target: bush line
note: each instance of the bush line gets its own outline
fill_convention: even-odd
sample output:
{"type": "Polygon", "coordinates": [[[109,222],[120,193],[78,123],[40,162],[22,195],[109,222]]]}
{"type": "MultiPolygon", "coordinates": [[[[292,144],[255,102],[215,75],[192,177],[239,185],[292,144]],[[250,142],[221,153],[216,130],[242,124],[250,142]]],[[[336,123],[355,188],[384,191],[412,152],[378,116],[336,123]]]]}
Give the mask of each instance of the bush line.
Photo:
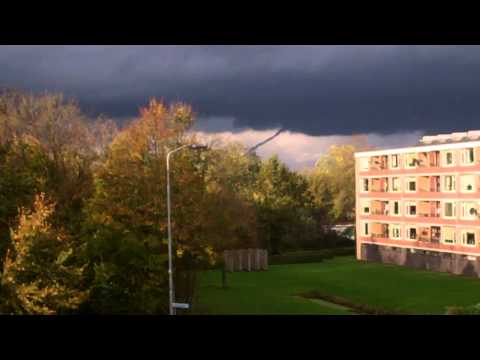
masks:
{"type": "Polygon", "coordinates": [[[307,293],[301,294],[300,296],[307,299],[319,299],[327,301],[335,304],[344,306],[349,308],[358,314],[369,315],[406,315],[407,313],[395,310],[388,310],[380,307],[372,306],[366,304],[356,303],[344,298],[338,296],[325,293],[318,291],[312,291],[307,293]]]}

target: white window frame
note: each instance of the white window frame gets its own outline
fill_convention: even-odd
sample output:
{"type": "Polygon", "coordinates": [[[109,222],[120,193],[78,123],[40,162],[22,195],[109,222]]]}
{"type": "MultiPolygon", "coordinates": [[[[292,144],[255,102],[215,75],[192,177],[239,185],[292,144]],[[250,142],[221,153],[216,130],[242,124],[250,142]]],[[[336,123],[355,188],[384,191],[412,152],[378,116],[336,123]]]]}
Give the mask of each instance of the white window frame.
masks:
{"type": "Polygon", "coordinates": [[[455,161],[454,154],[455,154],[453,150],[445,150],[447,151],[442,151],[441,155],[442,161],[442,166],[445,167],[451,167],[455,166],[455,161]],[[452,156],[452,162],[451,164],[447,164],[447,155],[449,152],[452,156]]]}
{"type": "Polygon", "coordinates": [[[457,243],[456,234],[456,228],[454,227],[446,226],[442,226],[441,229],[441,243],[447,245],[454,245],[457,243]],[[446,229],[453,229],[453,239],[448,239],[450,240],[454,240],[451,242],[447,241],[446,236],[446,229]]]}
{"type": "Polygon", "coordinates": [[[472,193],[476,191],[476,175],[472,174],[464,174],[460,175],[460,192],[463,193],[472,193]],[[472,189],[470,190],[464,188],[464,181],[463,179],[468,176],[468,177],[472,177],[473,179],[472,189]]]}
{"type": "Polygon", "coordinates": [[[399,177],[392,177],[391,180],[391,192],[392,192],[396,193],[401,192],[401,178],[399,177]],[[398,186],[397,190],[394,190],[394,179],[398,179],[398,186]]]}
{"type": "Polygon", "coordinates": [[[418,230],[416,226],[411,225],[407,225],[405,228],[405,240],[414,241],[418,241],[418,230]],[[415,233],[416,235],[415,239],[411,239],[410,236],[410,231],[411,229],[415,229],[415,233]]]}
{"type": "Polygon", "coordinates": [[[365,193],[371,192],[370,191],[371,185],[369,179],[370,178],[361,178],[360,181],[360,192],[365,193]],[[365,181],[367,181],[367,184],[368,190],[365,190],[364,185],[365,185],[365,181]]]}
{"type": "Polygon", "coordinates": [[[390,168],[393,169],[398,169],[400,166],[400,155],[398,154],[394,154],[390,155],[390,168]],[[393,160],[395,156],[397,160],[396,163],[397,163],[395,167],[393,161],[393,160]]]}
{"type": "Polygon", "coordinates": [[[370,236],[370,229],[369,222],[363,222],[362,225],[362,232],[363,236],[370,236]],[[365,228],[368,231],[366,232],[365,233],[365,228]]]}
{"type": "Polygon", "coordinates": [[[406,181],[406,185],[405,190],[406,193],[416,193],[417,191],[417,178],[415,177],[408,177],[406,181]],[[409,186],[411,182],[414,182],[415,184],[415,190],[410,190],[410,186],[409,186]]]}
{"type": "Polygon", "coordinates": [[[361,206],[361,213],[364,215],[370,215],[371,211],[371,201],[369,200],[362,200],[360,204],[361,206]],[[368,208],[369,210],[368,212],[364,212],[365,208],[368,208]]]}
{"type": "Polygon", "coordinates": [[[477,243],[476,234],[475,230],[473,230],[465,229],[461,231],[461,245],[467,247],[476,247],[477,243]],[[475,243],[473,244],[468,244],[466,243],[467,237],[466,238],[467,233],[473,233],[474,235],[474,239],[475,243]]]}
{"type": "Polygon", "coordinates": [[[390,238],[396,240],[401,239],[402,233],[401,229],[401,225],[399,224],[391,224],[389,228],[390,234],[390,238]],[[398,230],[398,236],[394,236],[394,230],[398,230]]]}
{"type": "Polygon", "coordinates": [[[406,153],[404,157],[405,168],[410,169],[412,169],[417,168],[417,164],[416,161],[415,161],[413,166],[411,166],[410,167],[408,159],[412,157],[410,156],[414,156],[414,159],[417,160],[418,160],[418,154],[416,153],[406,153]]]}
{"type": "Polygon", "coordinates": [[[418,205],[416,201],[405,201],[405,216],[408,217],[417,217],[418,215],[418,205]],[[410,214],[409,209],[413,204],[415,207],[415,213],[414,215],[410,214]]]}
{"type": "Polygon", "coordinates": [[[462,201],[460,204],[460,218],[464,220],[477,220],[478,218],[478,202],[474,201],[462,201]],[[472,208],[472,204],[473,204],[473,208],[477,211],[474,215],[471,215],[469,211],[465,208],[471,209],[472,208]],[[467,207],[466,204],[470,204],[467,207]]]}
{"type": "Polygon", "coordinates": [[[401,216],[402,212],[401,210],[402,206],[401,205],[401,201],[399,200],[393,200],[389,201],[392,203],[390,207],[391,207],[391,210],[390,215],[393,216],[401,216]],[[398,207],[399,213],[397,214],[394,213],[395,207],[395,203],[398,203],[398,207]]]}
{"type": "Polygon", "coordinates": [[[442,204],[442,217],[446,219],[455,219],[456,217],[456,202],[454,201],[443,201],[442,204]],[[446,204],[448,203],[452,204],[452,209],[453,215],[451,216],[447,216],[446,213],[446,204]]]}
{"type": "Polygon", "coordinates": [[[444,192],[448,193],[452,193],[456,192],[457,185],[456,176],[457,175],[443,175],[441,178],[441,191],[444,192]],[[445,185],[446,179],[447,177],[451,177],[453,186],[451,187],[454,189],[450,190],[447,190],[445,185]]]}
{"type": "Polygon", "coordinates": [[[470,165],[474,165],[475,163],[475,149],[474,147],[470,147],[461,150],[461,164],[469,166],[470,165]],[[473,158],[472,162],[466,160],[470,158],[469,155],[470,149],[473,153],[473,158]]]}

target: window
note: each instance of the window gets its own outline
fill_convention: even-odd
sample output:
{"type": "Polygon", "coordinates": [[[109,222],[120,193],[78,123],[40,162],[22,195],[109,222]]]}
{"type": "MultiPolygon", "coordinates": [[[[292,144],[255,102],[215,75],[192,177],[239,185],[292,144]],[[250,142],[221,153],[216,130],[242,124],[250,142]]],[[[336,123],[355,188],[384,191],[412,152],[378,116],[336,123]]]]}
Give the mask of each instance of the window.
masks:
{"type": "Polygon", "coordinates": [[[359,162],[360,171],[368,171],[369,169],[369,159],[367,158],[361,158],[360,157],[359,162]]]}
{"type": "Polygon", "coordinates": [[[418,161],[416,157],[418,155],[414,153],[410,153],[405,155],[405,164],[406,168],[415,168],[417,164],[418,161]]]}
{"type": "Polygon", "coordinates": [[[444,205],[444,217],[451,218],[451,217],[455,217],[455,207],[453,202],[445,202],[444,205]]]}
{"type": "Polygon", "coordinates": [[[384,203],[384,215],[388,216],[389,214],[389,202],[387,201],[385,202],[384,203]]]}
{"type": "Polygon", "coordinates": [[[395,192],[399,192],[400,190],[400,178],[396,177],[393,177],[392,180],[392,191],[395,192]]]}
{"type": "Polygon", "coordinates": [[[453,166],[454,164],[453,157],[453,153],[452,151],[448,151],[443,153],[444,154],[444,158],[443,165],[446,166],[453,166]]]}
{"type": "Polygon", "coordinates": [[[416,190],[416,178],[412,177],[407,179],[407,192],[415,192],[416,190]]]}
{"type": "Polygon", "coordinates": [[[469,220],[473,220],[477,219],[477,204],[474,202],[469,201],[471,202],[462,202],[461,205],[461,218],[464,219],[469,220]]]}
{"type": "Polygon", "coordinates": [[[366,215],[370,214],[370,202],[368,201],[363,201],[361,204],[362,209],[362,213],[366,215]]]}
{"type": "Polygon", "coordinates": [[[391,168],[398,168],[399,166],[399,155],[391,155],[391,168]]]}
{"type": "Polygon", "coordinates": [[[474,148],[467,148],[462,151],[462,164],[473,164],[474,162],[474,148]]]}
{"type": "Polygon", "coordinates": [[[369,235],[369,225],[368,223],[364,223],[364,229],[363,227],[364,235],[367,236],[369,235]]]}
{"type": "Polygon", "coordinates": [[[400,225],[394,224],[392,224],[390,228],[391,234],[390,232],[390,237],[394,239],[399,239],[401,236],[401,230],[400,225]]]}
{"type": "Polygon", "coordinates": [[[391,214],[396,215],[400,215],[400,210],[399,201],[393,201],[393,213],[391,214]]]}
{"type": "Polygon", "coordinates": [[[451,191],[455,191],[455,176],[453,175],[446,175],[448,176],[444,176],[444,188],[443,190],[448,192],[451,191]]]}
{"type": "Polygon", "coordinates": [[[365,178],[366,179],[362,179],[362,191],[364,192],[368,192],[369,190],[369,179],[365,178]]]}
{"type": "Polygon", "coordinates": [[[407,202],[406,205],[406,215],[411,216],[416,216],[416,203],[414,202],[407,202]]]}
{"type": "Polygon", "coordinates": [[[476,242],[475,236],[475,232],[470,230],[463,230],[462,233],[462,245],[467,246],[475,246],[476,242]]]}
{"type": "Polygon", "coordinates": [[[475,175],[461,175],[460,179],[461,191],[463,193],[475,192],[475,175]]]}
{"type": "Polygon", "coordinates": [[[415,227],[408,227],[407,230],[407,238],[411,240],[416,240],[417,238],[417,231],[415,227]]]}
{"type": "Polygon", "coordinates": [[[441,234],[441,238],[443,243],[448,244],[455,244],[456,242],[456,231],[454,227],[442,227],[441,234]]]}

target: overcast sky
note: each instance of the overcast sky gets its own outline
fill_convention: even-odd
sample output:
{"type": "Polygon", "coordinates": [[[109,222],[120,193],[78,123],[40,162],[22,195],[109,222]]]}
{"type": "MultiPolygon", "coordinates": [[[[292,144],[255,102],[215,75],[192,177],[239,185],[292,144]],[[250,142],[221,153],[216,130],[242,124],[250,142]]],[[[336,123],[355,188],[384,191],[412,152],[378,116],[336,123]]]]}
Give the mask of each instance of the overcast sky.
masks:
{"type": "Polygon", "coordinates": [[[260,152],[264,157],[276,152],[294,168],[310,165],[330,144],[347,142],[351,134],[366,134],[375,145],[409,145],[423,134],[480,129],[480,47],[476,46],[0,46],[0,85],[36,91],[61,91],[78,99],[82,107],[92,113],[104,113],[120,120],[135,116],[150,97],[161,97],[168,101],[181,100],[192,104],[199,117],[199,130],[209,134],[218,133],[250,145],[282,127],[287,130],[260,152]]]}

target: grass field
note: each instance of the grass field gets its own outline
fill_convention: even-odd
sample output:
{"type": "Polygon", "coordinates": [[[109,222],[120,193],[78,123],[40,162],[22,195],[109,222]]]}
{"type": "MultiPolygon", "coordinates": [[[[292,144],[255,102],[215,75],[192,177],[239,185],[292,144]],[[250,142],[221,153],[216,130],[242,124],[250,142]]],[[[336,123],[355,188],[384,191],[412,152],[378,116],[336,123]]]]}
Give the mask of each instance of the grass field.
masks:
{"type": "Polygon", "coordinates": [[[317,291],[341,297],[353,302],[413,314],[444,314],[447,306],[467,306],[480,303],[480,279],[470,278],[443,273],[421,271],[398,266],[373,263],[358,262],[352,256],[336,258],[318,263],[282,265],[272,265],[267,272],[235,273],[228,274],[228,289],[221,288],[221,272],[217,270],[209,271],[202,274],[193,311],[198,314],[352,314],[347,308],[319,300],[304,299],[298,295],[309,292],[317,291]]]}

